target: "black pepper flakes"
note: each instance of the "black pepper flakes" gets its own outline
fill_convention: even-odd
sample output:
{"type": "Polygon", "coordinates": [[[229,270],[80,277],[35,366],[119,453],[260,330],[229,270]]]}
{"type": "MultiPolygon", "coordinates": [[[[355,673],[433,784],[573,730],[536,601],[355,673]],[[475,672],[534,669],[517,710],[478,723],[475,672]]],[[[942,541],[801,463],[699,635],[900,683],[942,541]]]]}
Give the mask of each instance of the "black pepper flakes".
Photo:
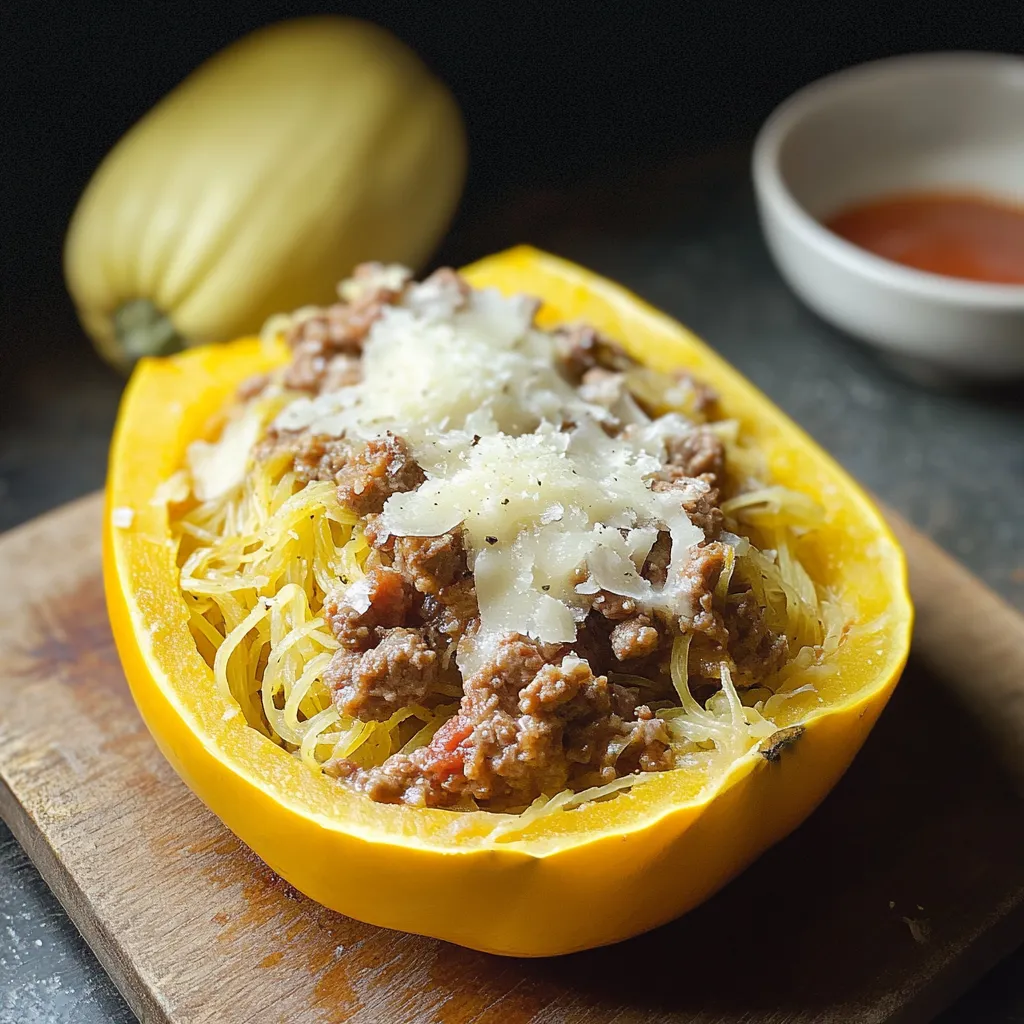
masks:
{"type": "Polygon", "coordinates": [[[495,545],[498,541],[497,537],[489,535],[485,537],[485,541],[490,545],[495,545]]]}

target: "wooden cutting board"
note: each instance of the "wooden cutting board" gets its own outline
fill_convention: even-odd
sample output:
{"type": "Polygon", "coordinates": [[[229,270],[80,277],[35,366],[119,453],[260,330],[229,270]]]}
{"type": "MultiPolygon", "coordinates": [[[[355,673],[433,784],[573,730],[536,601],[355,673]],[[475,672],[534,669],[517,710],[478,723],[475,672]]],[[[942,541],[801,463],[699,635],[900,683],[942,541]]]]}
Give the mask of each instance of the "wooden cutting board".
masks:
{"type": "Polygon", "coordinates": [[[191,795],[158,754],[134,708],[117,661],[104,610],[98,550],[101,498],[93,495],[0,538],[0,811],[138,1015],[145,1021],[232,1024],[366,1022],[467,1024],[489,1022],[743,1022],[924,1021],[1024,938],[1024,803],[1014,785],[1024,733],[1024,621],[923,538],[905,528],[919,613],[919,647],[887,711],[841,784],[807,823],[701,909],[663,928],[615,947],[549,960],[510,960],[361,924],[319,908],[272,874],[191,795]],[[977,725],[936,676],[935,663],[996,724],[995,739],[977,725]],[[1021,728],[1002,726],[1009,707],[1021,728]],[[990,665],[985,652],[1003,645],[990,665]]]}

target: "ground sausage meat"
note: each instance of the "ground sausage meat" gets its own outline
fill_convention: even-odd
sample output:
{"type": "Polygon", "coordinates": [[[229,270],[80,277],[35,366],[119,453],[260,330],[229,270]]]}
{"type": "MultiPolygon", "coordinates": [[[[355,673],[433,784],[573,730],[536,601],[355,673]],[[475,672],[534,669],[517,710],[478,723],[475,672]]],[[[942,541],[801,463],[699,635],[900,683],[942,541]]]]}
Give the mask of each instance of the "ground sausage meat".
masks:
{"type": "Polygon", "coordinates": [[[438,655],[425,640],[420,630],[398,627],[386,630],[377,645],[361,652],[343,649],[336,652],[324,674],[324,681],[330,690],[336,707],[341,713],[362,720],[385,720],[397,710],[425,699],[438,676],[438,655]]]}
{"type": "Polygon", "coordinates": [[[717,503],[719,491],[708,482],[707,478],[691,478],[674,473],[673,467],[668,467],[652,482],[652,489],[658,491],[678,492],[680,503],[693,523],[702,529],[706,540],[717,540],[723,528],[724,517],[717,503]]]}
{"type": "Polygon", "coordinates": [[[648,656],[656,652],[660,644],[660,635],[648,616],[641,614],[617,623],[610,633],[610,645],[617,660],[624,661],[648,656]]]}
{"type": "Polygon", "coordinates": [[[396,754],[387,759],[384,763],[371,769],[366,769],[347,759],[335,759],[324,763],[324,773],[331,777],[348,780],[353,786],[376,802],[389,803],[405,803],[415,806],[449,806],[454,800],[441,802],[432,797],[433,790],[421,766],[422,757],[417,757],[419,750],[414,755],[396,754]]]}
{"type": "Polygon", "coordinates": [[[435,639],[436,646],[449,652],[465,637],[472,637],[479,623],[479,611],[475,583],[472,577],[468,577],[442,588],[436,595],[428,594],[423,599],[422,612],[429,632],[435,639]]]}
{"type": "Polygon", "coordinates": [[[365,519],[364,532],[367,539],[381,557],[390,561],[390,570],[402,578],[407,593],[414,593],[419,601],[419,614],[437,648],[448,653],[461,638],[475,627],[479,616],[474,580],[468,566],[467,556],[462,529],[457,529],[436,537],[395,537],[379,531],[379,515],[370,515],[365,519]]]}
{"type": "Polygon", "coordinates": [[[725,565],[726,555],[725,546],[720,543],[710,543],[695,547],[683,570],[683,579],[691,597],[692,615],[687,625],[688,631],[713,633],[719,624],[715,616],[714,597],[718,582],[725,565]]]}
{"type": "Polygon", "coordinates": [[[605,618],[614,621],[623,620],[634,616],[637,610],[637,604],[635,599],[601,589],[595,596],[592,603],[592,609],[605,618]]]}
{"type": "Polygon", "coordinates": [[[646,707],[634,710],[632,702],[602,676],[595,676],[586,661],[570,656],[562,657],[522,636],[502,638],[488,662],[466,680],[459,712],[438,731],[428,745],[407,755],[395,755],[380,766],[366,770],[347,762],[335,762],[327,768],[333,774],[346,777],[375,799],[445,807],[470,797],[477,802],[513,807],[525,805],[541,794],[553,794],[565,788],[575,773],[615,778],[617,760],[625,754],[632,763],[668,767],[668,737],[663,724],[655,719],[646,707]]]}
{"type": "Polygon", "coordinates": [[[394,566],[409,580],[417,591],[424,594],[437,594],[467,573],[467,561],[461,530],[455,530],[437,537],[394,537],[393,550],[394,566]]]}
{"type": "Polygon", "coordinates": [[[290,458],[297,480],[303,484],[316,480],[333,482],[337,485],[339,502],[360,516],[381,512],[385,502],[392,494],[416,489],[426,477],[413,457],[406,440],[391,433],[363,442],[351,442],[345,439],[305,431],[295,432],[279,431],[271,428],[256,447],[254,455],[259,459],[273,458],[283,454],[290,458]]]}
{"type": "Polygon", "coordinates": [[[589,371],[600,368],[606,371],[622,372],[636,365],[621,346],[602,335],[592,327],[585,325],[574,325],[556,330],[554,334],[556,359],[562,372],[571,383],[579,386],[589,371]]]}
{"type": "Polygon", "coordinates": [[[293,465],[296,476],[303,483],[315,480],[334,481],[351,456],[351,445],[345,440],[321,435],[305,433],[297,436],[293,446],[293,465]]]}
{"type": "Polygon", "coordinates": [[[359,651],[368,649],[380,639],[380,630],[405,624],[413,606],[413,594],[404,576],[393,568],[381,566],[370,570],[362,580],[327,595],[324,604],[324,616],[335,636],[345,649],[359,651]]]}
{"type": "Polygon", "coordinates": [[[340,503],[360,516],[381,512],[386,501],[392,494],[413,490],[425,480],[425,475],[413,458],[405,440],[388,432],[384,437],[372,439],[352,449],[351,454],[335,475],[340,503]]]}
{"type": "Polygon", "coordinates": [[[724,624],[728,634],[728,652],[735,666],[735,680],[739,686],[750,686],[782,667],[789,655],[789,645],[787,636],[773,631],[767,623],[764,612],[751,591],[730,595],[725,605],[724,624]]]}
{"type": "MultiPolygon", "coordinates": [[[[726,561],[726,547],[720,543],[711,543],[695,548],[684,570],[694,609],[692,619],[681,623],[681,628],[693,636],[691,668],[699,673],[702,661],[713,667],[723,660],[729,665],[735,684],[742,688],[755,685],[782,667],[789,655],[788,637],[770,628],[764,612],[750,590],[737,590],[724,597],[715,593],[726,561]],[[703,650],[707,657],[700,658],[703,650]]],[[[712,677],[717,679],[717,668],[712,668],[712,677]]]]}
{"type": "Polygon", "coordinates": [[[692,490],[686,493],[683,499],[683,506],[691,520],[703,530],[706,541],[715,541],[721,536],[724,520],[724,516],[717,504],[718,491],[709,487],[699,489],[695,494],[692,490]]]}
{"type": "Polygon", "coordinates": [[[360,358],[345,354],[340,354],[330,358],[327,362],[322,379],[320,390],[326,392],[336,391],[359,383],[362,379],[362,362],[360,358]]]}
{"type": "Polygon", "coordinates": [[[724,445],[718,434],[708,426],[698,426],[681,436],[669,439],[666,446],[667,452],[666,465],[682,471],[681,475],[687,477],[711,477],[710,483],[718,483],[724,479],[725,453],[724,445]]]}
{"type": "Polygon", "coordinates": [[[356,267],[353,278],[356,292],[351,301],[337,303],[298,320],[287,333],[286,340],[292,349],[292,359],[282,381],[288,388],[316,393],[335,390],[357,382],[361,377],[359,358],[365,338],[385,307],[401,297],[405,281],[396,288],[393,282],[386,279],[385,269],[380,264],[370,263],[356,267]]]}
{"type": "MultiPolygon", "coordinates": [[[[548,646],[517,634],[488,639],[487,657],[462,680],[458,709],[422,748],[393,755],[374,768],[343,759],[328,762],[325,771],[348,781],[375,800],[422,806],[520,808],[541,795],[606,782],[633,771],[665,771],[675,764],[666,725],[638,695],[643,692],[656,708],[677,700],[667,671],[673,645],[681,633],[689,636],[691,680],[697,694],[713,691],[721,663],[731,667],[736,685],[750,687],[778,669],[790,654],[786,637],[772,630],[753,593],[724,574],[732,556],[720,505],[736,481],[730,481],[723,437],[705,422],[718,400],[713,391],[683,372],[666,382],[638,365],[621,346],[584,324],[557,329],[552,336],[558,373],[593,407],[606,434],[625,439],[649,426],[641,411],[657,416],[661,392],[675,388],[682,413],[664,421],[664,450],[649,485],[678,503],[704,535],[680,561],[691,610],[681,616],[602,589],[581,609],[574,643],[548,646]],[[653,692],[617,685],[633,676],[652,680],[653,692]]],[[[381,513],[390,496],[416,489],[427,479],[405,439],[392,433],[367,440],[269,428],[256,451],[257,458],[288,458],[299,486],[319,480],[335,486],[339,503],[362,519],[360,527],[371,548],[363,579],[342,581],[324,600],[323,615],[339,644],[323,677],[339,713],[362,721],[383,721],[409,704],[445,705],[461,680],[456,668],[481,645],[480,612],[467,542],[461,526],[434,537],[392,536],[383,529],[381,513]]],[[[414,290],[398,269],[366,263],[341,290],[343,301],[296,320],[287,335],[293,358],[284,375],[250,381],[241,390],[243,401],[257,397],[272,381],[313,396],[349,387],[361,381],[363,348],[386,307],[464,309],[471,290],[456,272],[443,268],[414,290]]],[[[656,589],[666,586],[673,560],[670,534],[660,531],[640,572],[656,589]]],[[[579,566],[577,584],[590,579],[585,565],[579,566]]]]}

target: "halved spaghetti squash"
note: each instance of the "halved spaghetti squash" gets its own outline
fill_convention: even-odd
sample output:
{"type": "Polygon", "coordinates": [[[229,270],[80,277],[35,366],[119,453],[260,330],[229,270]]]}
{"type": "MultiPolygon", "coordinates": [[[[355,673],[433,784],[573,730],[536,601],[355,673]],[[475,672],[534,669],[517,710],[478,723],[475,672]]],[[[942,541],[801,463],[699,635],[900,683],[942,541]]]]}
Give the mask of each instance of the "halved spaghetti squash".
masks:
{"type": "Polygon", "coordinates": [[[112,451],[105,546],[108,604],[125,670],[142,713],[165,754],[200,797],[277,872],[319,902],[364,920],[507,954],[546,955],[612,942],[670,919],[705,898],[812,811],[851,760],[895,684],[907,654],[911,614],[901,552],[876,511],[850,479],[772,405],[682,328],[611,283],[524,247],[414,285],[399,267],[369,267],[341,288],[341,304],[272,321],[264,337],[142,364],[126,393],[112,451]]]}

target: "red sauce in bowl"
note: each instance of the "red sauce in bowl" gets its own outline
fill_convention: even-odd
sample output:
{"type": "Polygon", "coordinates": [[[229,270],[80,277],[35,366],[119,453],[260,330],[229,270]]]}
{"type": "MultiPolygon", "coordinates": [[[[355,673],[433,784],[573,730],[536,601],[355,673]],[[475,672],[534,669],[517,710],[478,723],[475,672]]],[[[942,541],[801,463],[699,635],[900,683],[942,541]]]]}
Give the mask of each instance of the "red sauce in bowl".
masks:
{"type": "Polygon", "coordinates": [[[828,228],[849,241],[877,255],[917,269],[946,276],[993,283],[1024,284],[1024,208],[985,197],[961,194],[923,193],[885,197],[844,209],[825,222],[828,228]]]}

